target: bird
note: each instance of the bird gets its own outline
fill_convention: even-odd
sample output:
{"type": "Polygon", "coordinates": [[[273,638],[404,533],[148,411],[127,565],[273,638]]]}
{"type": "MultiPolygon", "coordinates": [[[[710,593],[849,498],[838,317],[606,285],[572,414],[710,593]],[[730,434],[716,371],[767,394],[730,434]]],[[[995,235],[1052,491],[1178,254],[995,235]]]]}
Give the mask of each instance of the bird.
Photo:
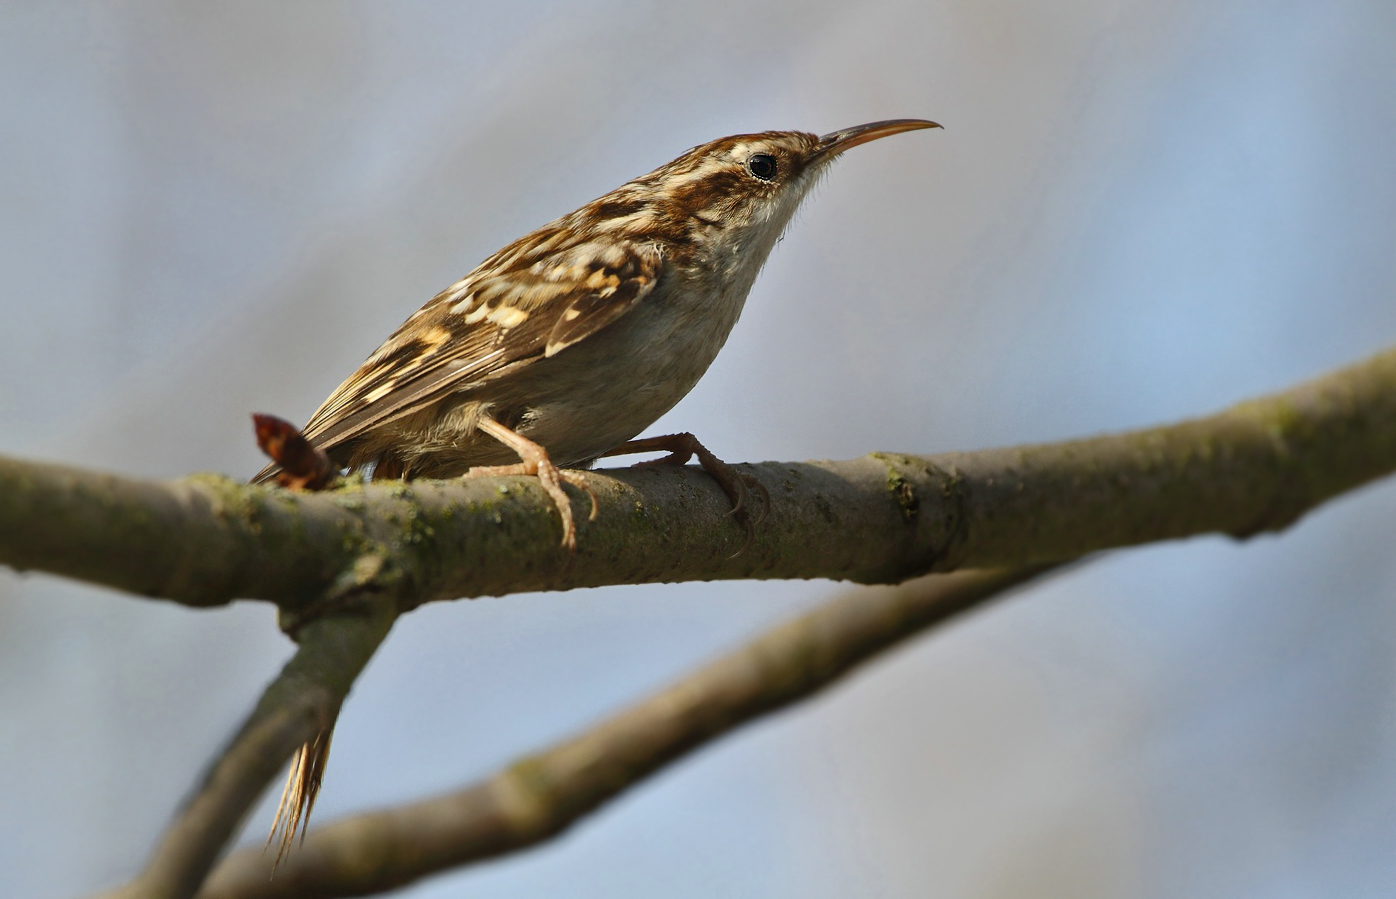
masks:
{"type": "MultiPolygon", "coordinates": [[[[825,134],[776,130],[723,137],[699,146],[505,246],[412,314],[313,414],[301,434],[340,470],[363,472],[373,480],[535,475],[556,507],[562,526],[561,546],[575,552],[577,530],[565,483],[591,494],[579,472],[605,456],[667,450],[658,463],[684,463],[695,456],[743,513],[748,483],[688,433],[634,439],[689,392],[709,368],[737,321],[754,280],[801,203],[839,155],[856,146],[899,133],[942,126],[922,118],[878,121],[825,134]]],[[[314,799],[330,739],[304,747],[292,770],[288,802],[296,809],[290,832],[314,799]]],[[[252,480],[275,480],[280,470],[273,463],[252,480]]]]}

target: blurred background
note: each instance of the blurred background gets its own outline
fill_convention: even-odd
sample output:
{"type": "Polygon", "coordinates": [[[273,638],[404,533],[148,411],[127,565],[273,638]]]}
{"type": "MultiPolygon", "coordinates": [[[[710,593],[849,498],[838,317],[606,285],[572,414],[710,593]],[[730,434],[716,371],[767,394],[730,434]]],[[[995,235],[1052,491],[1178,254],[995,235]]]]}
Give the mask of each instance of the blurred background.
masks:
{"type": "MultiPolygon", "coordinates": [[[[164,478],[207,469],[246,478],[261,466],[247,413],[258,409],[301,421],[410,312],[502,244],[710,138],[769,127],[824,131],[890,117],[932,117],[947,128],[901,136],[851,151],[806,206],[756,285],[742,321],[709,375],[652,433],[691,429],[728,461],[849,458],[872,450],[930,452],[1069,438],[1203,414],[1396,344],[1396,7],[1387,0],[1285,0],[596,3],[132,3],[0,4],[0,452],[164,478]]],[[[1396,885],[1396,481],[1333,502],[1280,537],[1201,539],[1116,554],[963,620],[876,662],[830,694],[700,751],[540,850],[440,877],[403,892],[407,896],[1202,897],[1389,896],[1396,885]]],[[[136,870],[184,794],[291,650],[263,603],[198,612],[5,569],[0,585],[0,893],[48,899],[115,885],[136,870]]],[[[586,725],[765,628],[848,587],[810,581],[634,587],[435,604],[403,618],[346,703],[316,820],[445,791],[586,725]]],[[[268,798],[243,837],[260,843],[272,817],[268,798]]]]}

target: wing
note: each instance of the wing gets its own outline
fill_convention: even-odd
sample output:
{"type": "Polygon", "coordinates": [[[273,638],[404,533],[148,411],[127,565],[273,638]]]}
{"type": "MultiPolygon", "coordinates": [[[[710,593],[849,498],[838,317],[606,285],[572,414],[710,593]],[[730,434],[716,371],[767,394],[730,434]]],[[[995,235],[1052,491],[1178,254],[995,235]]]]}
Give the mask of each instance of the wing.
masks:
{"type": "Polygon", "coordinates": [[[316,445],[329,450],[395,418],[413,414],[452,393],[484,383],[538,359],[558,353],[619,319],[652,291],[661,274],[662,258],[657,247],[609,239],[602,242],[570,242],[571,229],[546,227],[501,250],[466,277],[434,298],[404,323],[314,414],[302,433],[316,445]]]}

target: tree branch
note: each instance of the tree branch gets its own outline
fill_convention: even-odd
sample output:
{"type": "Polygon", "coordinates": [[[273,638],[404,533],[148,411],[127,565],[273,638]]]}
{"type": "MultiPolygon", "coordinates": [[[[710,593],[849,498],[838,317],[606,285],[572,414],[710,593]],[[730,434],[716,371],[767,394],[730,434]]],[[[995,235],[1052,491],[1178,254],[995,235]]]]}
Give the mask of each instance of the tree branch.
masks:
{"type": "Polygon", "coordinates": [[[194,895],[253,804],[296,749],[332,725],[352,683],[387,634],[397,614],[393,605],[383,597],[363,594],[345,598],[338,613],[307,623],[297,635],[300,648],[266,690],[254,711],[170,825],[145,868],[129,885],[109,895],[109,899],[183,899],[194,895]]]}
{"type": "Polygon", "coordinates": [[[199,899],[282,899],[365,895],[388,890],[458,865],[528,848],[562,831],[590,812],[686,753],[762,716],[814,696],[866,660],[924,630],[1046,572],[1050,565],[999,572],[970,572],[928,578],[891,588],[853,591],[783,625],[575,737],[517,762],[486,780],[436,798],[342,820],[311,830],[304,842],[272,877],[272,855],[254,847],[238,851],[213,872],[199,899]]]}
{"type": "MultiPolygon", "coordinates": [[[[360,485],[325,493],[297,494],[205,476],[158,483],[0,458],[0,564],[45,570],[192,605],[216,605],[244,596],[278,603],[284,627],[309,641],[266,694],[251,719],[166,835],[147,869],[123,896],[189,896],[253,800],[295,747],[332,723],[340,702],[396,615],[429,600],[608,584],[731,578],[831,578],[888,583],[930,571],[1052,562],[1107,548],[1213,532],[1242,536],[1283,528],[1326,499],[1396,469],[1396,350],[1306,384],[1205,418],[1167,427],[1056,444],[924,457],[876,454],[851,461],[743,466],[769,490],[773,506],[747,552],[734,556],[744,537],[717,486],[697,469],[625,469],[587,475],[602,507],[599,519],[585,528],[575,558],[558,550],[557,516],[534,478],[360,485]]],[[[467,840],[472,858],[541,840],[658,765],[733,725],[698,705],[699,723],[628,755],[636,724],[624,716],[464,793],[476,819],[503,820],[503,828],[467,840]]],[[[732,713],[744,720],[807,688],[768,667],[776,693],[755,692],[732,713]]],[[[388,838],[387,878],[417,876],[395,860],[407,849],[388,838]]],[[[433,850],[436,866],[463,853],[454,840],[433,850]]],[[[459,815],[458,803],[440,799],[421,813],[459,815]]],[[[684,703],[682,692],[657,698],[660,710],[684,703]]]]}
{"type": "Polygon", "coordinates": [[[1286,391],[1178,425],[1054,444],[932,456],[877,454],[846,462],[768,463],[740,467],[768,488],[773,505],[749,550],[733,558],[744,537],[719,489],[698,469],[619,469],[587,475],[601,505],[599,520],[584,526],[575,558],[558,549],[559,520],[534,478],[357,485],[326,493],[296,494],[205,476],[162,484],[0,458],[0,563],[52,572],[192,605],[215,605],[241,597],[267,599],[300,614],[343,579],[372,584],[404,610],[430,600],[623,583],[743,578],[835,578],[875,584],[966,566],[993,567],[1077,557],[1090,551],[1213,532],[1241,537],[1282,528],[1327,499],[1396,469],[1396,350],[1286,391]]]}

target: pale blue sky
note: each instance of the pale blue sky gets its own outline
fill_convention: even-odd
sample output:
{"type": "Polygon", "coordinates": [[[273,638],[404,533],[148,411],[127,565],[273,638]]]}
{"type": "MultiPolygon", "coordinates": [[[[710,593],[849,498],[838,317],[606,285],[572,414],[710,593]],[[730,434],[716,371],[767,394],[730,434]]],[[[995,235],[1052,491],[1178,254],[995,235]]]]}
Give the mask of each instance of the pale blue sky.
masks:
{"type": "MultiPolygon", "coordinates": [[[[852,151],[802,211],[753,291],[747,312],[707,379],[654,430],[692,430],[728,460],[843,458],[874,450],[926,452],[1070,437],[1198,415],[1396,344],[1396,8],[1387,2],[940,2],[638,4],[235,4],[216,10],[137,0],[125,4],[0,5],[0,267],[8,283],[0,339],[0,451],[162,477],[209,469],[247,477],[260,466],[246,414],[256,409],[301,419],[408,314],[503,243],[709,138],[775,126],[824,131],[886,117],[929,117],[946,125],[852,151]]],[[[1196,897],[1387,896],[1396,880],[1395,486],[1388,482],[1331,505],[1283,535],[1237,544],[1214,538],[1118,554],[900,650],[828,696],[705,749],[537,852],[428,881],[402,896],[1196,897]]],[[[7,894],[56,899],[112,885],[135,870],[185,791],[290,649],[263,605],[196,613],[41,577],[0,573],[0,861],[7,894]]],[[[437,604],[403,618],[345,706],[318,820],[461,785],[640,696],[748,635],[843,588],[820,582],[658,586],[437,604]]],[[[271,818],[265,803],[248,827],[258,841],[271,818]]]]}

